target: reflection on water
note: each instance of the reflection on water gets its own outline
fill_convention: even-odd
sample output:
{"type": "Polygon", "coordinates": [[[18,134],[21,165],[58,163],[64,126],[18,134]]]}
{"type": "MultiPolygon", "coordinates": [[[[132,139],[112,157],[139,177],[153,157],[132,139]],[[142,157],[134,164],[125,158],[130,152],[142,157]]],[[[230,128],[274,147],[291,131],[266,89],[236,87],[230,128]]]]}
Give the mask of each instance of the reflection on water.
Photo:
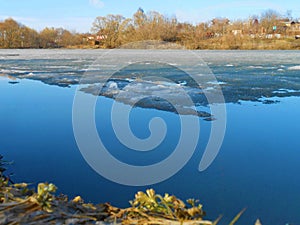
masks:
{"type": "MultiPolygon", "coordinates": [[[[300,103],[299,92],[300,88],[299,53],[291,51],[267,52],[204,51],[198,53],[208,64],[216,76],[219,84],[222,88],[227,104],[227,127],[225,139],[217,159],[205,172],[200,173],[197,169],[210,133],[211,122],[200,120],[201,126],[200,142],[190,162],[177,174],[164,182],[151,186],[160,193],[168,192],[182,198],[198,197],[210,219],[223,215],[222,223],[226,224],[243,208],[248,207],[239,224],[253,224],[258,217],[264,224],[299,224],[300,193],[299,161],[300,103]]],[[[45,181],[54,182],[59,188],[59,192],[64,192],[71,196],[80,195],[88,201],[101,202],[108,201],[117,206],[128,206],[128,200],[132,199],[135,192],[150,187],[127,187],[110,182],[100,176],[89,167],[80,154],[73,135],[72,124],[72,106],[76,85],[87,70],[92,68],[98,83],[104,71],[111,68],[99,70],[96,65],[89,66],[104,51],[43,51],[25,50],[8,52],[4,50],[0,54],[0,129],[0,143],[1,153],[8,161],[13,160],[14,164],[10,169],[14,174],[14,181],[25,181],[31,183],[45,181]],[[7,82],[20,82],[14,86],[7,82]]],[[[137,165],[146,165],[160,161],[171,154],[180,133],[178,115],[167,110],[155,110],[155,104],[132,108],[130,124],[132,131],[141,139],[149,136],[148,122],[152,117],[161,117],[166,121],[168,128],[168,135],[157,151],[149,152],[146,155],[131,151],[118,142],[109,120],[109,110],[114,101],[113,93],[99,96],[96,108],[96,119],[98,132],[115,157],[125,162],[137,165]]],[[[196,88],[185,78],[176,76],[178,86],[141,79],[132,75],[132,68],[126,68],[106,83],[108,94],[118,85],[118,89],[131,88],[130,98],[146,93],[150,90],[175,94],[178,87],[194,92],[196,88]]],[[[196,95],[194,100],[199,102],[199,111],[209,113],[209,108],[205,106],[205,101],[196,95]]],[[[88,95],[92,94],[95,83],[91,80],[88,84],[88,95]]],[[[215,83],[211,82],[205,88],[213,90],[215,83]]]]}
{"type": "Polygon", "coordinates": [[[155,109],[187,115],[194,115],[208,119],[212,119],[209,112],[195,110],[192,106],[207,106],[208,104],[205,94],[202,89],[205,88],[199,86],[188,74],[174,66],[153,62],[144,62],[140,63],[135,63],[128,66],[113,74],[107,81],[103,81],[103,83],[93,84],[81,89],[82,91],[96,95],[108,97],[123,103],[133,106],[138,107],[155,109]],[[191,104],[192,102],[186,100],[186,94],[193,100],[194,104],[191,104]]]}

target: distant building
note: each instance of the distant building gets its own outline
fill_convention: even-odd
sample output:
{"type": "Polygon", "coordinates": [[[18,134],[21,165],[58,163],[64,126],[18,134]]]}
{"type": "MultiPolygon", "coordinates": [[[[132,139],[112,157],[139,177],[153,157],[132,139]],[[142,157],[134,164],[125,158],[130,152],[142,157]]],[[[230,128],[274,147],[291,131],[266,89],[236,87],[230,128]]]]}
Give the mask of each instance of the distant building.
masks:
{"type": "Polygon", "coordinates": [[[282,24],[287,27],[295,29],[296,27],[296,29],[300,29],[300,22],[296,21],[282,20],[284,21],[281,21],[282,24]]]}
{"type": "Polygon", "coordinates": [[[253,34],[258,34],[259,30],[259,22],[257,18],[255,18],[251,20],[250,23],[250,33],[253,34]]]}
{"type": "Polygon", "coordinates": [[[300,31],[300,22],[296,21],[298,22],[292,21],[291,24],[290,28],[291,26],[291,30],[296,31],[300,31]]]}
{"type": "Polygon", "coordinates": [[[296,21],[285,20],[281,21],[282,28],[283,27],[285,30],[285,34],[289,36],[298,35],[300,35],[300,22],[296,21]]]}
{"type": "Polygon", "coordinates": [[[100,45],[103,41],[107,39],[107,35],[100,35],[102,34],[94,35],[90,35],[92,34],[85,36],[83,39],[83,41],[89,43],[91,45],[100,45]]]}
{"type": "Polygon", "coordinates": [[[105,40],[106,38],[107,40],[107,35],[97,35],[96,38],[96,40],[101,41],[105,40]]]}

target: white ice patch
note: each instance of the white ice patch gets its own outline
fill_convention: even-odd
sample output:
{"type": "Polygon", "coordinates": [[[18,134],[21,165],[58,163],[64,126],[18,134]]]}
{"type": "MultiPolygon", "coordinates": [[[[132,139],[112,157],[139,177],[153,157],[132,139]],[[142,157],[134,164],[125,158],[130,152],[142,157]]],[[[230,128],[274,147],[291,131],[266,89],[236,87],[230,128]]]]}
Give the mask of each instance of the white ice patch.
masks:
{"type": "Polygon", "coordinates": [[[1,68],[0,73],[5,73],[6,74],[10,73],[17,74],[21,74],[30,73],[28,71],[24,70],[20,70],[10,69],[12,70],[6,69],[2,69],[1,68]]]}
{"type": "Polygon", "coordinates": [[[248,68],[253,69],[263,69],[263,66],[248,66],[248,68]]]}
{"type": "Polygon", "coordinates": [[[210,91],[215,89],[212,87],[208,87],[202,90],[205,91],[210,91]]]}
{"type": "Polygon", "coordinates": [[[207,82],[207,84],[218,85],[223,85],[227,83],[225,82],[214,81],[211,81],[207,82]]]}
{"type": "Polygon", "coordinates": [[[277,90],[272,92],[272,93],[277,94],[294,93],[298,93],[299,91],[298,90],[288,89],[279,89],[277,90]]]}
{"type": "Polygon", "coordinates": [[[107,87],[110,89],[118,89],[118,84],[116,82],[110,81],[109,83],[108,81],[107,87]]]}
{"type": "Polygon", "coordinates": [[[288,70],[300,70],[300,65],[296,65],[298,66],[293,66],[288,68],[288,70]]]}
{"type": "Polygon", "coordinates": [[[56,65],[52,66],[45,66],[45,68],[54,69],[66,69],[73,68],[71,66],[59,65],[56,65]]]}

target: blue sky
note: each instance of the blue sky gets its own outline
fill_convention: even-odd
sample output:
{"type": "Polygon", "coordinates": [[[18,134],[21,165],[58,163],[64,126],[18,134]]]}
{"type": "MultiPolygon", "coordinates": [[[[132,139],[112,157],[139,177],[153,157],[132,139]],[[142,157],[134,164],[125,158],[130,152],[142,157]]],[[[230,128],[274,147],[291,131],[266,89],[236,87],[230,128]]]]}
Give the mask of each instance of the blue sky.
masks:
{"type": "Polygon", "coordinates": [[[121,14],[127,17],[131,17],[136,10],[140,7],[147,11],[155,10],[165,15],[176,16],[181,22],[190,22],[194,23],[207,21],[215,17],[227,17],[232,20],[239,18],[247,18],[252,15],[259,15],[264,11],[268,9],[273,9],[284,15],[287,10],[291,10],[294,18],[300,18],[300,1],[290,0],[266,0],[239,1],[231,0],[214,0],[212,1],[206,0],[117,0],[34,0],[0,0],[0,20],[11,17],[24,24],[35,29],[40,30],[47,26],[50,27],[62,27],[71,30],[75,30],[81,32],[89,32],[93,21],[98,16],[104,16],[108,14],[121,14]]]}

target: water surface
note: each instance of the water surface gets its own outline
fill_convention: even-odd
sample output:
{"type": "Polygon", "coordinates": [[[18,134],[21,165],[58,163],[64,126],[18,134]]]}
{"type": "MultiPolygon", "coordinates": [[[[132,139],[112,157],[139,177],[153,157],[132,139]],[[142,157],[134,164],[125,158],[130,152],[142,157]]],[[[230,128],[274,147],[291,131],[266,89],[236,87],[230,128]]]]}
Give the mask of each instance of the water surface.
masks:
{"type": "MultiPolygon", "coordinates": [[[[182,170],[168,180],[151,186],[141,187],[131,187],[117,184],[107,180],[91,169],[81,155],[74,138],[72,126],[72,106],[75,92],[81,77],[89,70],[95,75],[88,83],[85,92],[88,96],[94,94],[92,89],[95,79],[101,83],[101,76],[110,68],[100,69],[93,62],[107,51],[81,50],[0,50],[0,144],[1,152],[8,161],[13,159],[14,163],[10,170],[14,173],[13,180],[17,182],[26,182],[35,184],[45,181],[53,182],[59,187],[59,191],[67,194],[71,197],[81,195],[86,201],[99,202],[110,202],[117,206],[126,207],[136,191],[152,187],[159,193],[171,193],[183,199],[192,197],[200,199],[209,219],[214,219],[223,214],[222,224],[226,224],[241,210],[246,207],[246,211],[238,224],[253,224],[258,217],[264,224],[299,224],[300,192],[299,136],[300,130],[300,54],[296,51],[202,51],[196,52],[211,69],[223,91],[227,110],[227,128],[225,138],[219,154],[211,166],[202,173],[197,170],[210,133],[212,121],[204,120],[211,117],[209,106],[201,90],[197,90],[184,75],[165,65],[155,68],[144,65],[132,68],[125,68],[107,83],[108,88],[106,94],[99,94],[96,109],[96,122],[98,131],[113,156],[127,163],[137,165],[147,165],[159,162],[170,155],[180,134],[179,115],[162,100],[139,105],[133,108],[130,122],[131,128],[138,137],[145,138],[149,135],[148,123],[152,117],[162,117],[169,128],[165,141],[154,151],[143,153],[137,153],[123,146],[118,142],[110,123],[110,108],[114,102],[113,88],[136,79],[136,74],[166,72],[165,76],[171,78],[191,94],[199,112],[199,120],[201,127],[200,141],[192,158],[182,170]]],[[[146,87],[156,87],[157,84],[141,79],[140,87],[136,87],[135,92],[129,92],[132,99],[146,87]]],[[[163,83],[166,96],[176,96],[176,89],[168,83],[163,83]]],[[[208,81],[202,88],[212,90],[216,84],[208,81]]],[[[124,107],[131,107],[130,101],[119,101],[124,107]]],[[[135,51],[121,50],[133,55],[135,51]]]]}

